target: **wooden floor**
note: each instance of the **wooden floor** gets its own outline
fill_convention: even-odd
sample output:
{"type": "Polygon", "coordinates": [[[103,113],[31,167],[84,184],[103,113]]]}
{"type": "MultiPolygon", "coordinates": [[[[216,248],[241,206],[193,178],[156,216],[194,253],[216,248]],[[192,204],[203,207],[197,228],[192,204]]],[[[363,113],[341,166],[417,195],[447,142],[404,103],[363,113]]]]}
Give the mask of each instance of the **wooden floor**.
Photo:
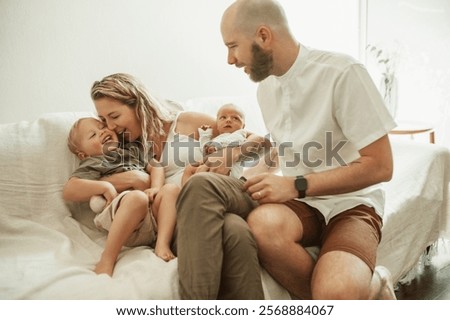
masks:
{"type": "Polygon", "coordinates": [[[440,241],[437,247],[437,255],[432,258],[429,265],[426,265],[419,268],[417,277],[408,284],[400,285],[396,291],[397,300],[450,300],[450,242],[444,242],[440,241]]]}

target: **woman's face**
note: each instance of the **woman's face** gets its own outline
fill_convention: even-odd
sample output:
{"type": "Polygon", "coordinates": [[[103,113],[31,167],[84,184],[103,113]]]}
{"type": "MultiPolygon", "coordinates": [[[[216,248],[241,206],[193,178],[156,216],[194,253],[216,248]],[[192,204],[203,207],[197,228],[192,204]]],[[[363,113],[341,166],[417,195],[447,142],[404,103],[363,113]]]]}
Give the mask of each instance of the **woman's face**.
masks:
{"type": "Polygon", "coordinates": [[[137,117],[135,110],[127,105],[117,100],[105,97],[95,100],[94,102],[99,118],[105,123],[109,129],[115,131],[118,135],[123,137],[125,141],[132,142],[138,139],[142,135],[142,131],[139,119],[137,117]]]}

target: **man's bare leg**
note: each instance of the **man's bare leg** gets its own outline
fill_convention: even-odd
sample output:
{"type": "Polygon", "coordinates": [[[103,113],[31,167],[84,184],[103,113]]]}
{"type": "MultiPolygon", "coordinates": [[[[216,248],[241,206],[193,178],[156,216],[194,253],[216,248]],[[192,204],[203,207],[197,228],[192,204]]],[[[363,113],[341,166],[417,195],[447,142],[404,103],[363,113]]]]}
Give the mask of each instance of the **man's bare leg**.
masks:
{"type": "Polygon", "coordinates": [[[310,290],[311,277],[314,266],[314,261],[310,254],[302,247],[298,243],[301,239],[303,232],[303,228],[300,221],[295,213],[285,205],[277,204],[266,204],[258,207],[252,211],[247,220],[257,242],[259,259],[261,263],[271,276],[297,298],[306,299],[311,299],[311,288],[310,290]]]}
{"type": "Polygon", "coordinates": [[[372,274],[371,270],[364,261],[350,253],[342,251],[330,251],[321,256],[317,262],[313,275],[312,284],[312,298],[320,300],[367,300],[369,297],[370,285],[371,287],[372,274]]]}

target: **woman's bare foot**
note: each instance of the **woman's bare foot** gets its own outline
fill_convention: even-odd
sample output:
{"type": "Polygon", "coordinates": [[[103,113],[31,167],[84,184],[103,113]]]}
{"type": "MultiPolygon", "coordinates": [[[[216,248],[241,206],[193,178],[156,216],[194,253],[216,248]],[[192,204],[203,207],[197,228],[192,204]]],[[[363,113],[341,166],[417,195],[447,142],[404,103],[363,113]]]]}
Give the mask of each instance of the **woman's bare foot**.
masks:
{"type": "Polygon", "coordinates": [[[163,245],[157,243],[155,247],[155,254],[162,259],[167,262],[175,258],[175,256],[171,250],[170,250],[169,246],[163,245]]]}

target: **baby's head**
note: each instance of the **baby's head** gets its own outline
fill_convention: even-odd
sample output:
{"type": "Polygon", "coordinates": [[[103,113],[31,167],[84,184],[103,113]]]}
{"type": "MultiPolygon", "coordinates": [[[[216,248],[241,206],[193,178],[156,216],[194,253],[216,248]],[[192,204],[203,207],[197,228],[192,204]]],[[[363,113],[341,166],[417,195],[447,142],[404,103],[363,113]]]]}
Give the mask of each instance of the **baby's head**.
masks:
{"type": "Polygon", "coordinates": [[[225,104],[218,110],[216,119],[218,132],[221,134],[224,133],[230,133],[245,127],[245,117],[243,111],[237,106],[233,104],[225,104]]]}
{"type": "Polygon", "coordinates": [[[81,160],[91,156],[99,156],[104,154],[105,146],[109,151],[111,147],[117,147],[118,143],[118,139],[117,134],[113,131],[108,129],[104,123],[97,119],[92,117],[86,117],[78,120],[74,123],[69,133],[68,140],[68,146],[71,152],[78,156],[81,160]]]}

